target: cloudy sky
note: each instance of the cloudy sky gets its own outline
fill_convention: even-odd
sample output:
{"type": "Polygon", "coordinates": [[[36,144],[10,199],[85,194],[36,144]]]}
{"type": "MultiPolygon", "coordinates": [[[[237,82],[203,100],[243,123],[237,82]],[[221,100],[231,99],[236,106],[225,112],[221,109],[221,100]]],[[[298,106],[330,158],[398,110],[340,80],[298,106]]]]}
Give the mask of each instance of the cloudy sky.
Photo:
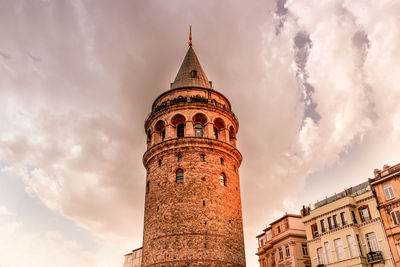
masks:
{"type": "Polygon", "coordinates": [[[194,48],[207,75],[216,89],[228,97],[240,122],[238,145],[245,159],[240,169],[247,264],[252,267],[257,265],[255,236],[270,222],[287,212],[298,213],[301,207],[364,181],[385,163],[392,165],[400,162],[400,27],[400,2],[392,0],[335,0],[331,1],[309,0],[196,1],[66,0],[0,0],[0,267],[121,267],[124,253],[141,246],[143,219],[145,174],[141,159],[145,149],[144,119],[150,111],[152,102],[159,94],[169,89],[186,52],[189,25],[193,26],[194,48]]]}

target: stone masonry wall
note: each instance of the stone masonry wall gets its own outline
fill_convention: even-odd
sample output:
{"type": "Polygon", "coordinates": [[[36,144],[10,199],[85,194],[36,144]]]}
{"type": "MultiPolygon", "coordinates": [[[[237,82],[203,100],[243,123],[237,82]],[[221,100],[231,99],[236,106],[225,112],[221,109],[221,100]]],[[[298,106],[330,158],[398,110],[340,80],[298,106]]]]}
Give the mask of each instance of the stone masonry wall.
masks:
{"type": "Polygon", "coordinates": [[[245,266],[245,259],[242,214],[239,175],[239,169],[242,159],[240,154],[235,147],[237,142],[229,139],[227,128],[234,125],[236,134],[238,124],[233,114],[213,108],[203,107],[195,104],[186,106],[174,106],[151,116],[146,122],[146,132],[150,129],[152,133],[152,139],[143,158],[144,164],[147,171],[143,243],[143,256],[142,267],[155,266],[159,267],[176,266],[234,266],[241,267],[245,266]],[[193,127],[192,116],[199,112],[206,115],[208,121],[204,128],[203,137],[195,137],[193,127]],[[173,133],[177,130],[170,123],[171,117],[178,113],[183,115],[186,119],[185,126],[185,137],[177,138],[173,133]],[[225,122],[226,128],[221,130],[220,136],[217,141],[212,134],[212,127],[215,118],[220,118],[225,122]],[[154,132],[154,125],[160,120],[164,120],[167,129],[166,138],[162,140],[159,132],[154,132]],[[184,183],[176,183],[176,172],[179,168],[184,171],[184,183]],[[226,175],[226,186],[221,184],[221,173],[226,175]],[[178,161],[178,154],[182,154],[182,159],[178,161]],[[204,155],[203,162],[200,155],[204,155]]]}

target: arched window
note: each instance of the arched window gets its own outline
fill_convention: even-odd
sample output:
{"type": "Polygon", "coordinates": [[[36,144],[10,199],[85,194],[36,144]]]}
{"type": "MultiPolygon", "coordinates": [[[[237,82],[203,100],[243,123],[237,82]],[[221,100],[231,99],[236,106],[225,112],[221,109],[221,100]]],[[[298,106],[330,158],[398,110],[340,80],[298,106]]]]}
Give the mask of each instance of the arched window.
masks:
{"type": "Polygon", "coordinates": [[[220,164],[223,165],[224,165],[224,159],[222,158],[220,158],[220,164]]]}
{"type": "Polygon", "coordinates": [[[214,128],[213,126],[214,134],[215,139],[219,140],[218,139],[218,130],[215,126],[214,128]]]}
{"type": "Polygon", "coordinates": [[[367,244],[368,248],[368,251],[371,252],[379,251],[379,247],[375,232],[370,232],[365,235],[366,237],[367,244]]]}
{"type": "Polygon", "coordinates": [[[165,137],[165,122],[161,120],[157,122],[155,126],[155,130],[159,135],[160,136],[162,141],[164,141],[165,137]]]}
{"type": "Polygon", "coordinates": [[[164,128],[162,131],[162,141],[164,141],[166,136],[166,131],[164,128]]]}
{"type": "Polygon", "coordinates": [[[147,143],[151,143],[151,131],[150,128],[147,132],[147,143]]]}
{"type": "Polygon", "coordinates": [[[184,181],[184,173],[182,169],[178,169],[176,172],[176,183],[183,183],[184,181]]]}
{"type": "Polygon", "coordinates": [[[171,120],[171,124],[175,127],[176,127],[177,131],[177,138],[184,137],[184,128],[185,122],[186,120],[184,116],[180,114],[176,114],[171,120]]]}
{"type": "Polygon", "coordinates": [[[179,124],[177,127],[177,137],[179,138],[184,137],[184,124],[179,124]]]}
{"type": "Polygon", "coordinates": [[[203,135],[203,128],[201,124],[196,124],[195,127],[195,136],[198,137],[202,137],[203,135]]]}
{"type": "Polygon", "coordinates": [[[226,175],[223,173],[221,173],[220,178],[220,183],[222,186],[226,186],[226,175]]]}
{"type": "Polygon", "coordinates": [[[182,154],[178,154],[178,162],[182,161],[182,154]]]}
{"type": "Polygon", "coordinates": [[[225,141],[225,136],[224,132],[225,126],[225,122],[220,118],[216,118],[214,121],[214,135],[216,139],[220,140],[225,141]],[[222,136],[219,136],[220,135],[222,136]]]}
{"type": "Polygon", "coordinates": [[[234,126],[230,126],[229,131],[229,140],[231,141],[236,140],[235,131],[233,127],[234,126]]]}

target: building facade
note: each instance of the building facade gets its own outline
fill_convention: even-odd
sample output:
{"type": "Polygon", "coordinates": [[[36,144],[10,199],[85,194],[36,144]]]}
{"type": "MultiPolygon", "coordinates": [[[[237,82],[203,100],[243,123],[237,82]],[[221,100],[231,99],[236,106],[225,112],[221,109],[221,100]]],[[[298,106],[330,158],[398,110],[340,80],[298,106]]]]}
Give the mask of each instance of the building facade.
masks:
{"type": "Polygon", "coordinates": [[[391,167],[386,165],[382,170],[375,170],[374,173],[375,177],[369,180],[371,186],[376,196],[378,207],[382,220],[393,258],[396,266],[400,266],[400,163],[391,167]]]}
{"type": "Polygon", "coordinates": [[[257,236],[258,242],[258,252],[255,254],[258,255],[260,267],[271,267],[275,266],[294,267],[311,267],[311,263],[308,251],[306,235],[304,226],[299,215],[285,214],[285,215],[272,223],[267,228],[263,230],[263,233],[257,236]]]}
{"type": "Polygon", "coordinates": [[[239,126],[237,118],[232,111],[230,102],[224,95],[213,89],[203,70],[195,53],[190,39],[188,50],[176,77],[169,90],[160,95],[153,103],[151,112],[144,123],[147,136],[147,150],[143,157],[143,163],[147,171],[146,184],[143,243],[143,256],[142,267],[154,266],[160,267],[175,266],[245,266],[245,259],[242,214],[239,177],[239,168],[243,159],[236,146],[236,136],[239,126]]]}
{"type": "Polygon", "coordinates": [[[137,249],[136,249],[129,253],[124,255],[124,260],[123,267],[141,267],[142,257],[142,247],[137,249]]]}
{"type": "Polygon", "coordinates": [[[368,182],[366,182],[357,186],[347,189],[324,200],[316,203],[313,210],[308,207],[303,207],[301,212],[303,217],[302,219],[305,226],[309,251],[311,258],[312,266],[348,267],[351,266],[395,266],[392,258],[380,215],[377,207],[377,203],[368,182]]]}

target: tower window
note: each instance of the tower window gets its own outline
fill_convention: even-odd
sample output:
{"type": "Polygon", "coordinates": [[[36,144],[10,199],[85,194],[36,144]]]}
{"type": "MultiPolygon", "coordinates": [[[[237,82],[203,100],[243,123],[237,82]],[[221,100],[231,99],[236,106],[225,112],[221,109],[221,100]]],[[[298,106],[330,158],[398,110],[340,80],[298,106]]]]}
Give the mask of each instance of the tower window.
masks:
{"type": "Polygon", "coordinates": [[[149,129],[147,133],[147,143],[151,143],[151,130],[149,129]]]}
{"type": "Polygon", "coordinates": [[[202,137],[203,135],[203,129],[202,125],[197,123],[195,126],[195,136],[198,137],[202,137]]]}
{"type": "Polygon", "coordinates": [[[166,131],[164,128],[162,131],[162,141],[164,141],[166,136],[166,131]]]}
{"type": "Polygon", "coordinates": [[[220,158],[220,164],[223,165],[224,165],[224,159],[222,158],[220,158]]]}
{"type": "Polygon", "coordinates": [[[192,70],[191,73],[191,78],[197,78],[198,76],[197,75],[197,71],[196,70],[192,70]]]}
{"type": "Polygon", "coordinates": [[[163,142],[165,138],[165,122],[162,120],[160,120],[156,123],[155,128],[155,132],[157,132],[160,137],[160,138],[163,142]]]}
{"type": "Polygon", "coordinates": [[[150,189],[150,181],[148,181],[146,185],[146,193],[149,193],[150,189]]]}
{"type": "Polygon", "coordinates": [[[176,183],[183,183],[184,181],[184,173],[182,169],[178,169],[176,172],[176,183]]]}
{"type": "Polygon", "coordinates": [[[185,137],[184,136],[184,124],[179,124],[177,127],[177,138],[185,137]]]}
{"type": "Polygon", "coordinates": [[[204,162],[205,160],[205,155],[204,154],[200,154],[200,161],[204,162]]]}
{"type": "Polygon", "coordinates": [[[226,186],[226,175],[223,173],[221,173],[220,178],[220,183],[222,186],[226,186]]]}
{"type": "Polygon", "coordinates": [[[158,165],[161,166],[162,164],[162,159],[159,159],[158,161],[158,165]]]}
{"type": "Polygon", "coordinates": [[[205,206],[205,200],[203,200],[203,206],[205,206]]]}
{"type": "Polygon", "coordinates": [[[182,154],[178,154],[178,162],[181,162],[182,160],[182,154]]]}
{"type": "Polygon", "coordinates": [[[159,210],[159,206],[157,206],[157,213],[159,210]]]}
{"type": "Polygon", "coordinates": [[[215,126],[214,128],[213,126],[214,134],[215,139],[219,140],[218,139],[218,130],[215,126]]]}
{"type": "Polygon", "coordinates": [[[236,172],[237,168],[236,170],[236,165],[234,165],[234,172],[236,172]]]}
{"type": "Polygon", "coordinates": [[[235,135],[235,131],[233,127],[231,126],[230,125],[229,132],[229,137],[230,141],[232,141],[236,139],[235,135]]]}

